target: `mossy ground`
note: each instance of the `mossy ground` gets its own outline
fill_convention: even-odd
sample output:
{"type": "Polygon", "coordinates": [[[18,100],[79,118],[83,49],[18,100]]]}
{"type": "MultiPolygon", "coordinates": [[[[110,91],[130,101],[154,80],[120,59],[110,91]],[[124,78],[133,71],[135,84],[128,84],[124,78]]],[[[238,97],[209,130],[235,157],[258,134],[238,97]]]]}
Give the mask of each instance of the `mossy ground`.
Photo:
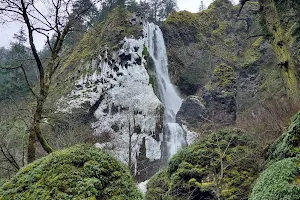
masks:
{"type": "Polygon", "coordinates": [[[189,198],[194,200],[199,199],[214,199],[219,197],[221,199],[242,199],[247,197],[251,189],[251,185],[257,176],[259,165],[259,156],[255,150],[255,145],[251,141],[247,135],[240,131],[236,130],[223,130],[202,139],[195,144],[182,150],[176,154],[174,156],[169,163],[168,168],[151,178],[147,186],[146,199],[171,199],[176,200],[189,198]]]}
{"type": "Polygon", "coordinates": [[[92,200],[101,199],[106,200],[110,199],[115,200],[121,200],[130,199],[134,200],[143,199],[140,193],[137,189],[126,167],[110,155],[101,150],[91,146],[79,145],[66,149],[57,151],[22,168],[11,180],[4,184],[0,190],[0,200],[17,199],[22,199],[26,200],[35,199],[86,199],[92,200]]]}

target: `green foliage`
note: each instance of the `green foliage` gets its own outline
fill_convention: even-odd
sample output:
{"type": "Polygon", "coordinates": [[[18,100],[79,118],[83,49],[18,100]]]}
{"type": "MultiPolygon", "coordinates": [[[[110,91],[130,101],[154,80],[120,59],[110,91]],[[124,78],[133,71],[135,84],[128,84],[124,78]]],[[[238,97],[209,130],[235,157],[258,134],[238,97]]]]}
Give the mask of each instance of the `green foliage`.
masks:
{"type": "Polygon", "coordinates": [[[295,157],[293,158],[286,158],[274,163],[267,168],[260,176],[257,181],[254,187],[251,195],[249,200],[298,200],[300,196],[300,189],[299,185],[300,175],[300,157],[295,157]]]}
{"type": "Polygon", "coordinates": [[[249,137],[244,133],[238,130],[223,130],[203,138],[195,144],[185,148],[173,156],[169,163],[167,170],[162,171],[151,178],[147,186],[148,190],[145,196],[151,199],[172,199],[176,200],[189,198],[197,200],[202,198],[213,199],[218,197],[221,199],[242,199],[247,197],[253,182],[257,176],[259,157],[255,151],[255,145],[251,142],[249,137]]]}
{"type": "Polygon", "coordinates": [[[224,89],[232,88],[235,83],[236,80],[233,68],[224,64],[222,64],[216,67],[215,68],[213,72],[216,79],[214,81],[217,87],[224,89]]]}
{"type": "Polygon", "coordinates": [[[28,139],[28,131],[27,133],[28,124],[31,120],[30,116],[31,110],[29,105],[28,107],[29,102],[25,100],[20,98],[21,99],[5,100],[0,101],[0,145],[3,149],[0,153],[0,170],[1,168],[0,179],[5,178],[7,179],[13,176],[18,170],[16,166],[21,167],[24,165],[25,156],[26,152],[26,147],[28,139]],[[11,160],[15,160],[15,165],[12,165],[9,161],[5,156],[6,156],[11,160]]]}
{"type": "MultiPolygon", "coordinates": [[[[11,43],[9,49],[0,48],[0,67],[7,68],[16,68],[22,64],[26,72],[27,77],[29,82],[32,84],[36,83],[37,80],[35,72],[31,69],[35,66],[35,64],[32,59],[31,50],[25,46],[26,38],[25,31],[21,28],[19,32],[14,35],[15,41],[11,43]]],[[[26,81],[23,73],[21,69],[8,70],[6,69],[0,69],[0,100],[7,99],[11,97],[19,97],[28,95],[29,89],[26,84],[26,81]]]]}
{"type": "Polygon", "coordinates": [[[0,178],[0,187],[2,187],[2,185],[6,183],[8,180],[6,179],[0,178]]]}
{"type": "Polygon", "coordinates": [[[300,112],[298,112],[292,119],[289,126],[285,132],[282,135],[275,143],[271,145],[270,150],[269,149],[270,153],[268,160],[271,161],[276,161],[280,160],[284,158],[293,157],[300,155],[300,112]]]}
{"type": "Polygon", "coordinates": [[[147,184],[147,192],[145,198],[148,200],[156,200],[163,199],[163,198],[166,194],[168,191],[170,186],[170,182],[167,169],[157,173],[152,177],[151,178],[147,184]]]}
{"type": "Polygon", "coordinates": [[[194,14],[190,12],[186,11],[178,11],[180,12],[175,12],[171,13],[171,15],[166,19],[165,23],[170,24],[174,24],[180,26],[178,25],[185,26],[194,26],[194,27],[198,25],[198,22],[197,15],[194,14]]]}
{"type": "Polygon", "coordinates": [[[110,199],[114,200],[129,199],[135,200],[142,199],[141,195],[138,191],[126,167],[110,155],[101,150],[91,146],[78,145],[73,147],[55,152],[24,167],[8,182],[1,187],[0,192],[0,199],[60,199],[101,199],[106,200],[110,199]]]}
{"type": "Polygon", "coordinates": [[[298,200],[300,195],[300,148],[300,111],[292,119],[289,127],[275,143],[270,146],[269,152],[269,156],[267,162],[266,168],[260,175],[254,187],[249,200],[261,200],[259,199],[268,200],[298,200]]]}
{"type": "Polygon", "coordinates": [[[108,48],[109,52],[119,49],[118,43],[126,36],[133,36],[137,38],[140,36],[140,30],[142,30],[142,26],[134,26],[130,25],[128,21],[130,14],[125,8],[121,6],[117,6],[108,16],[106,20],[102,22],[85,34],[79,43],[70,56],[68,54],[65,61],[63,71],[67,68],[75,65],[79,66],[82,61],[86,61],[91,60],[99,55],[104,55],[105,48],[108,48]]]}

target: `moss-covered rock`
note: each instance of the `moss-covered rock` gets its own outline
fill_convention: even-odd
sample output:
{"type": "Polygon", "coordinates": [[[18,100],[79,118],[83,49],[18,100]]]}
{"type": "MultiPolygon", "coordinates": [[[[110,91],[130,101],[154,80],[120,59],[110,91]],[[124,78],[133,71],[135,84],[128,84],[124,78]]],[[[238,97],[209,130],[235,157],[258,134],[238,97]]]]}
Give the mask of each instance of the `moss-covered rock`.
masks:
{"type": "Polygon", "coordinates": [[[298,49],[300,45],[299,40],[299,28],[300,22],[299,18],[300,14],[300,7],[299,2],[287,0],[260,0],[260,5],[262,9],[261,15],[262,17],[262,21],[269,35],[270,35],[269,40],[272,45],[277,57],[279,61],[278,65],[281,69],[281,75],[284,81],[285,87],[286,87],[287,95],[297,103],[300,98],[300,93],[299,91],[300,87],[299,82],[300,84],[300,72],[299,68],[300,64],[300,53],[298,49]]]}
{"type": "Polygon", "coordinates": [[[236,101],[236,77],[233,68],[225,64],[221,64],[214,68],[212,80],[206,85],[203,95],[203,101],[204,99],[206,109],[210,116],[211,120],[214,124],[214,126],[226,126],[235,124],[237,108],[236,101]]]}
{"type": "Polygon", "coordinates": [[[259,165],[259,157],[257,152],[255,152],[255,146],[246,134],[238,130],[223,130],[210,135],[202,139],[195,144],[182,150],[173,156],[169,164],[167,170],[160,172],[151,179],[148,184],[146,196],[150,199],[171,199],[175,200],[192,199],[242,199],[247,198],[253,182],[257,176],[259,165]]]}
{"type": "Polygon", "coordinates": [[[137,189],[126,167],[110,155],[101,150],[91,146],[78,145],[67,149],[57,151],[22,168],[11,180],[4,184],[0,190],[0,199],[6,200],[11,199],[92,199],[101,199],[105,200],[112,199],[116,200],[127,199],[137,200],[142,198],[140,193],[137,189]]]}
{"type": "Polygon", "coordinates": [[[167,170],[166,169],[162,171],[157,173],[152,177],[151,178],[147,184],[147,192],[145,198],[148,200],[157,200],[166,198],[166,196],[170,186],[170,182],[167,170]]]}
{"type": "Polygon", "coordinates": [[[234,90],[236,80],[233,68],[225,64],[222,64],[214,68],[213,73],[214,74],[213,79],[213,86],[214,88],[218,88],[219,90],[223,90],[230,91],[234,90]]]}

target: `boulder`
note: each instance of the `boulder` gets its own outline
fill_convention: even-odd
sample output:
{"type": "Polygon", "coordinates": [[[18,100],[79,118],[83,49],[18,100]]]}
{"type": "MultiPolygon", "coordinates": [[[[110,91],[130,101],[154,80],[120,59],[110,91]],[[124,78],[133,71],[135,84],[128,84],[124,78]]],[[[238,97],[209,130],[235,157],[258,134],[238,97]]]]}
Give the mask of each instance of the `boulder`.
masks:
{"type": "Polygon", "coordinates": [[[188,126],[189,127],[198,125],[205,121],[206,121],[207,117],[208,117],[206,108],[205,107],[201,102],[201,98],[200,98],[197,96],[188,96],[183,102],[176,116],[176,122],[180,124],[184,124],[188,126]]]}
{"type": "Polygon", "coordinates": [[[227,126],[235,124],[237,108],[236,99],[236,81],[235,74],[233,68],[224,64],[222,64],[214,68],[213,75],[211,82],[206,85],[204,91],[203,95],[203,99],[211,120],[215,125],[220,126],[227,126]]]}

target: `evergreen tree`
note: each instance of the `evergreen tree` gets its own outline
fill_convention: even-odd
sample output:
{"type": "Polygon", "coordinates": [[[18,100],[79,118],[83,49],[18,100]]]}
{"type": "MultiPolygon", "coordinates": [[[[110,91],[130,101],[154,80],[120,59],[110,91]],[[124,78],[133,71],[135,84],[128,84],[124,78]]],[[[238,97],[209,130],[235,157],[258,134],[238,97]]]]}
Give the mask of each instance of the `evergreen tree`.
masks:
{"type": "Polygon", "coordinates": [[[204,0],[201,0],[201,1],[198,11],[200,12],[206,10],[207,8],[203,1],[204,0]]]}
{"type": "Polygon", "coordinates": [[[151,9],[150,20],[157,22],[162,21],[166,18],[167,18],[169,14],[177,9],[177,1],[175,0],[150,0],[149,3],[151,9]]]}
{"type": "MultiPolygon", "coordinates": [[[[33,82],[36,80],[34,71],[28,69],[32,66],[31,60],[30,51],[25,45],[27,38],[25,31],[24,31],[23,27],[16,33],[15,33],[13,37],[14,41],[10,43],[10,49],[1,48],[0,51],[1,56],[0,57],[0,67],[9,67],[18,66],[22,64],[27,72],[28,71],[27,75],[29,81],[33,82]]],[[[14,70],[0,70],[0,99],[5,99],[9,97],[23,96],[28,94],[28,88],[24,87],[25,82],[23,72],[19,69],[14,70]]]]}

